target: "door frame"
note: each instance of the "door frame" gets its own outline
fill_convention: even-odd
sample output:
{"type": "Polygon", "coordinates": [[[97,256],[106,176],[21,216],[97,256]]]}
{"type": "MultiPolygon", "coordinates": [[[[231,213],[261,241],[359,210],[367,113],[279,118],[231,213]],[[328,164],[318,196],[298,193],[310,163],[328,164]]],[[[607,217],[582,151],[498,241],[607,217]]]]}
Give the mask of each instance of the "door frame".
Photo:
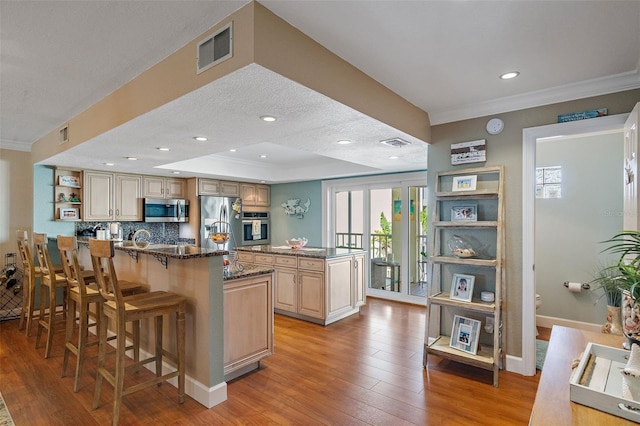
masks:
{"type": "MultiPolygon", "coordinates": [[[[535,344],[536,337],[535,328],[536,321],[535,298],[535,274],[534,270],[535,262],[535,186],[536,144],[538,139],[604,133],[623,131],[624,125],[629,113],[584,120],[554,124],[523,129],[522,202],[522,316],[522,355],[520,359],[512,358],[508,370],[531,376],[536,373],[535,344]]],[[[621,179],[623,169],[621,164],[621,179]]]]}

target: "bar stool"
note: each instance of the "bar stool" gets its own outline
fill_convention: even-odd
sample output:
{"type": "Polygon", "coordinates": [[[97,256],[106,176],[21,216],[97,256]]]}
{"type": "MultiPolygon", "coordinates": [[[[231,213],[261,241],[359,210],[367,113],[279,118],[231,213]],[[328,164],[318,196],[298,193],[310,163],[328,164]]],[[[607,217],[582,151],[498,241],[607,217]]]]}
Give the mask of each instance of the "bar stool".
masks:
{"type": "MultiPolygon", "coordinates": [[[[67,290],[68,298],[68,309],[66,323],[65,348],[62,369],[62,377],[66,377],[66,371],[70,352],[76,356],[76,368],[74,386],[74,392],[78,392],[84,364],[86,358],[86,348],[98,344],[98,340],[88,343],[88,336],[89,328],[95,325],[99,327],[98,321],[101,317],[102,304],[104,300],[100,294],[97,285],[85,282],[85,273],[77,273],[83,271],[77,257],[77,242],[75,237],[58,235],[57,242],[68,286],[67,290]],[[72,341],[73,330],[76,320],[78,321],[78,333],[77,346],[72,341]],[[95,304],[95,315],[90,309],[90,304],[95,304]],[[95,323],[89,323],[89,317],[94,319],[95,323]],[[79,313],[76,319],[76,309],[79,313]]],[[[142,285],[136,283],[120,282],[124,294],[135,294],[143,291],[142,285]]],[[[139,360],[139,335],[133,335],[134,344],[127,349],[134,349],[134,360],[139,360]]],[[[112,340],[118,337],[114,335],[107,340],[112,340]]]]}
{"type": "Polygon", "coordinates": [[[103,304],[102,317],[100,321],[98,367],[94,397],[93,408],[97,408],[99,403],[102,379],[106,379],[114,388],[113,426],[118,424],[119,415],[122,397],[143,388],[161,383],[173,377],[178,377],[178,403],[184,403],[185,381],[185,318],[186,298],[171,292],[156,291],[124,297],[113,264],[114,248],[113,241],[90,239],[89,242],[93,268],[96,273],[100,294],[106,299],[103,304]],[[146,318],[155,318],[155,356],[133,363],[125,368],[125,339],[117,339],[115,374],[105,368],[107,337],[107,317],[115,322],[116,334],[124,337],[126,322],[134,322],[134,328],[137,322],[146,318]],[[124,375],[126,370],[134,368],[155,361],[156,377],[148,381],[124,388],[124,375]],[[162,347],[162,336],[163,316],[176,313],[176,354],[171,353],[162,347]],[[178,370],[162,375],[162,364],[163,356],[177,365],[178,370]]]}
{"type": "MultiPolygon", "coordinates": [[[[65,293],[61,314],[62,320],[66,320],[67,310],[67,283],[66,276],[62,273],[56,273],[48,251],[46,234],[40,233],[34,233],[34,246],[40,265],[41,274],[40,311],[36,340],[36,348],[40,347],[40,340],[43,329],[47,329],[47,341],[45,351],[45,358],[49,357],[51,352],[53,337],[56,331],[56,323],[58,320],[56,313],[57,309],[56,296],[58,288],[63,288],[65,293]],[[45,303],[47,288],[49,295],[49,306],[47,311],[45,311],[45,303]]],[[[94,276],[93,271],[81,271],[85,280],[94,281],[94,276]]]]}
{"type": "Polygon", "coordinates": [[[16,233],[17,244],[23,266],[24,276],[22,305],[21,307],[19,329],[21,330],[26,326],[25,335],[31,336],[32,321],[37,318],[35,314],[35,285],[36,278],[42,277],[39,269],[36,271],[34,260],[29,244],[27,232],[19,230],[16,233]]]}

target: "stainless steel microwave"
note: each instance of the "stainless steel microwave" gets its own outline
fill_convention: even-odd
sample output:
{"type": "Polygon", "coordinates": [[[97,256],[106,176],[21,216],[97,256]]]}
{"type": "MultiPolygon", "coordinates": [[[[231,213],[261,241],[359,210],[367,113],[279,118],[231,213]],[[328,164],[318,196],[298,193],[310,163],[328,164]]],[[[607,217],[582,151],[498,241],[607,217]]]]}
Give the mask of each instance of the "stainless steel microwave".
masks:
{"type": "Polygon", "coordinates": [[[177,199],[161,199],[145,198],[143,203],[144,209],[144,222],[189,222],[189,200],[177,199]]]}

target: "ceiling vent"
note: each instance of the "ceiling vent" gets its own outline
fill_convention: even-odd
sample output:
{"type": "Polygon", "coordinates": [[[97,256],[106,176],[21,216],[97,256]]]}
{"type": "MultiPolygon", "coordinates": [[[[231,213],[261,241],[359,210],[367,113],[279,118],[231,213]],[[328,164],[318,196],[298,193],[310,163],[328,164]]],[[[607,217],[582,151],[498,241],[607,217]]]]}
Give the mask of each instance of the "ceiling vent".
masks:
{"type": "Polygon", "coordinates": [[[392,147],[402,147],[410,144],[411,143],[400,138],[391,138],[393,139],[389,139],[381,141],[381,143],[392,147]]]}
{"type": "Polygon", "coordinates": [[[67,142],[68,142],[69,138],[69,132],[68,134],[69,129],[68,128],[68,124],[59,129],[59,144],[63,144],[67,142]]]}
{"type": "Polygon", "coordinates": [[[210,36],[199,42],[197,46],[197,74],[203,72],[217,64],[230,58],[233,56],[233,38],[232,34],[233,28],[233,22],[231,22],[210,36]]]}

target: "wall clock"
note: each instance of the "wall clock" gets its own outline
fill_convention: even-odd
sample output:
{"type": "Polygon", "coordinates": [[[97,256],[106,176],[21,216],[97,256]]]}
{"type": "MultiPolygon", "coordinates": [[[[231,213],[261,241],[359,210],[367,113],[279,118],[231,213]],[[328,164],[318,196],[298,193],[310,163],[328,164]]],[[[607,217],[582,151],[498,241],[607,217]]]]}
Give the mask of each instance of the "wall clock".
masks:
{"type": "Polygon", "coordinates": [[[487,122],[486,129],[488,133],[494,135],[498,134],[502,132],[504,128],[504,123],[501,119],[497,118],[492,118],[487,122]]]}

